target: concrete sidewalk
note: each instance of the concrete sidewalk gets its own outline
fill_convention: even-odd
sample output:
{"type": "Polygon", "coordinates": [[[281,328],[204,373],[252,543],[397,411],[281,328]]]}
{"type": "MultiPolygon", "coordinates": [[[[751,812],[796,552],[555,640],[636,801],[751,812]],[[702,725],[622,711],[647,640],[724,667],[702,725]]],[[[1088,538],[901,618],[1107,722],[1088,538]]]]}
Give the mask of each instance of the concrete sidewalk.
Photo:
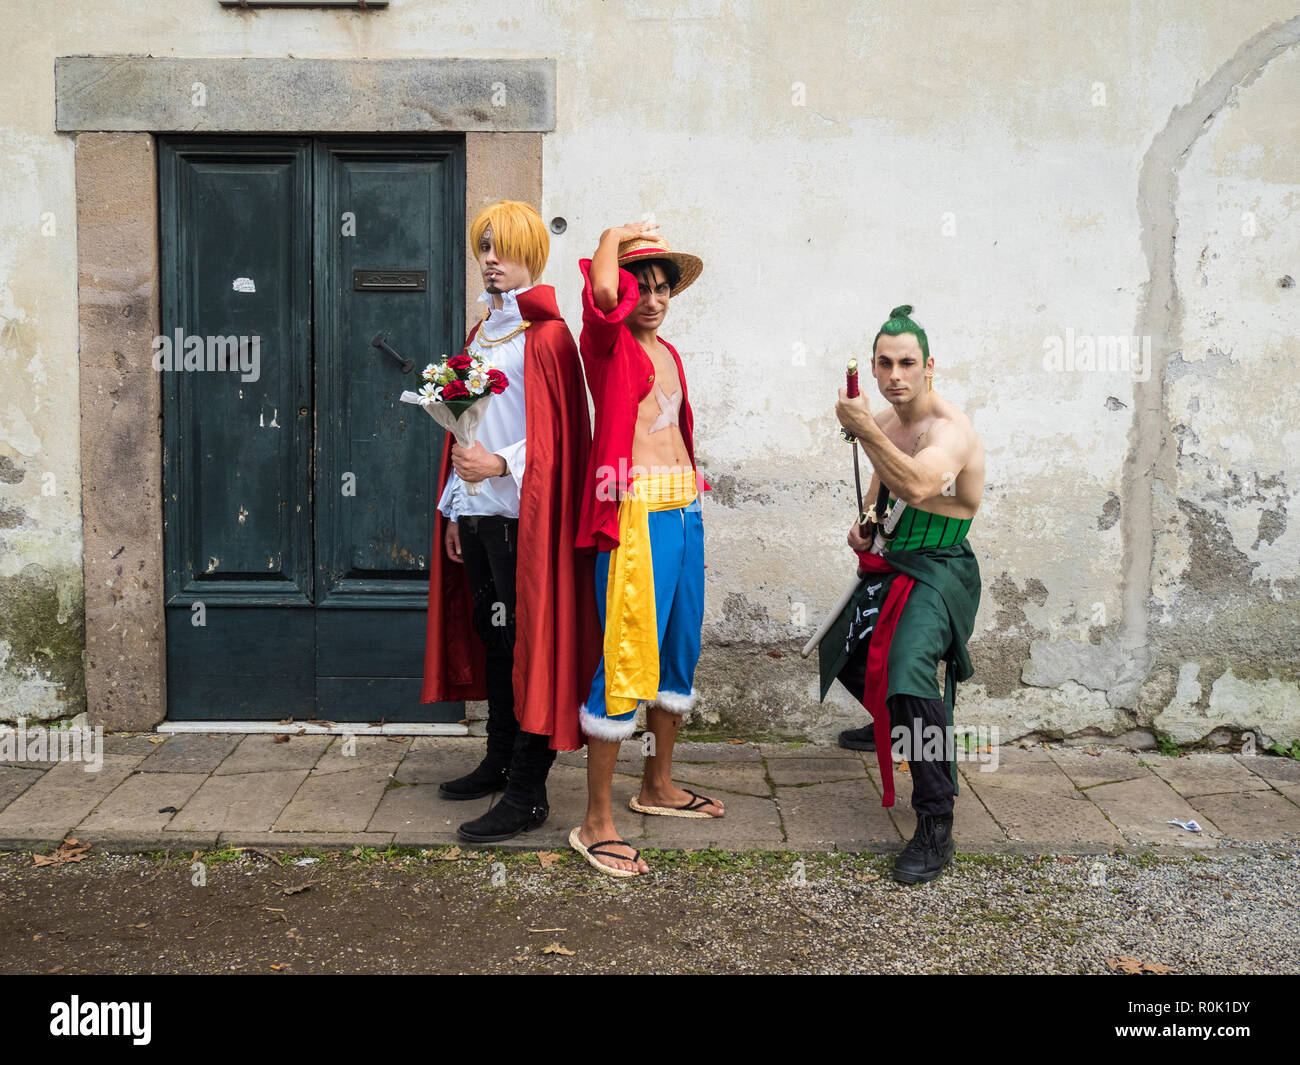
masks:
{"type": "MultiPolygon", "coordinates": [[[[86,773],[83,763],[0,762],[0,849],[35,850],[70,837],[110,850],[204,850],[220,845],[323,849],[356,846],[436,846],[454,843],[456,826],[483,813],[494,799],[450,803],[437,797],[437,784],[472,770],[485,749],[482,738],[358,737],[353,741],[326,735],[259,736],[253,734],[106,735],[102,769],[86,773]]],[[[1120,848],[1179,853],[1191,849],[1251,849],[1300,837],[1300,763],[1281,757],[1202,753],[1178,757],[1053,745],[1000,748],[997,770],[982,773],[976,761],[961,762],[954,834],[959,852],[1104,853],[1120,848]],[[1200,834],[1165,823],[1172,818],[1200,822],[1200,834]]],[[[677,747],[675,780],[681,785],[720,796],[728,806],[725,819],[704,821],[639,815],[627,809],[642,763],[639,742],[625,742],[614,787],[617,822],[625,838],[642,848],[676,849],[893,851],[913,833],[909,774],[895,772],[897,806],[883,809],[876,756],[811,745],[683,743],[677,747]]],[[[527,849],[565,847],[570,829],[580,823],[585,805],[585,755],[562,753],[548,781],[552,816],[545,826],[503,845],[527,849]]]]}

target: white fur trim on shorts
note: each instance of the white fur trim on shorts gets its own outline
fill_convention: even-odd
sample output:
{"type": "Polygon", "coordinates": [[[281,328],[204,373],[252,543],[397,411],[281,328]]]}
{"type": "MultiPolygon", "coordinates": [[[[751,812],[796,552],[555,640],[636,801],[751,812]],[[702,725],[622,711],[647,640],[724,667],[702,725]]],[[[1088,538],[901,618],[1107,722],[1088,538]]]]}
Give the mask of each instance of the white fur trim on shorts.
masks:
{"type": "Polygon", "coordinates": [[[684,718],[692,712],[698,700],[698,692],[693,687],[689,695],[674,692],[660,691],[656,697],[655,704],[664,710],[684,718]]]}
{"type": "Polygon", "coordinates": [[[635,715],[625,720],[617,720],[602,716],[591,714],[584,703],[580,708],[579,719],[581,731],[584,735],[598,739],[610,741],[628,739],[634,732],[637,724],[635,715]]]}

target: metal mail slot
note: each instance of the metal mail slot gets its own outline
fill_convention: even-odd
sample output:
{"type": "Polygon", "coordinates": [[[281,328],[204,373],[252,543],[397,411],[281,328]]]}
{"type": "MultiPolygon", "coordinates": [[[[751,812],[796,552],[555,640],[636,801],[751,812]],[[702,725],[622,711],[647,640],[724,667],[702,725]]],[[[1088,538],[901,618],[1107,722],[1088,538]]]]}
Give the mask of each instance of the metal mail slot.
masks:
{"type": "Polygon", "coordinates": [[[399,291],[422,292],[426,291],[426,270],[353,270],[353,291],[399,291]]]}

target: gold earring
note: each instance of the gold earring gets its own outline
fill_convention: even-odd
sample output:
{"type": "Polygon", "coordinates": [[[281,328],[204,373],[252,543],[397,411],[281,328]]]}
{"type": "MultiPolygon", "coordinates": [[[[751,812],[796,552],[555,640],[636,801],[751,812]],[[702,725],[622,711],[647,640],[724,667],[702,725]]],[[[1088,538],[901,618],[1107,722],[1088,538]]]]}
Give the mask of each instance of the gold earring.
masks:
{"type": "Polygon", "coordinates": [[[927,391],[932,393],[933,389],[933,372],[927,376],[928,386],[927,391]]]}

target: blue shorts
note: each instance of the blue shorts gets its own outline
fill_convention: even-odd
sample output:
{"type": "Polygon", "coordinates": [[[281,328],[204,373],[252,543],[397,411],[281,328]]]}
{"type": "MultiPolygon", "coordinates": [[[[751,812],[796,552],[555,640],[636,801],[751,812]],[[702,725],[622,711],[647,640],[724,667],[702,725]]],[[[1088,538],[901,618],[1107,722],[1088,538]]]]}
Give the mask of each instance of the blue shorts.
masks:
{"type": "MultiPolygon", "coordinates": [[[[699,496],[685,507],[650,512],[649,521],[659,653],[659,689],[655,704],[674,714],[685,715],[693,709],[698,697],[692,682],[700,654],[704,599],[703,530],[699,496]]],[[[583,733],[601,739],[621,739],[630,736],[635,728],[635,711],[612,717],[605,714],[605,664],[603,655],[594,677],[586,704],[579,715],[583,733]]],[[[596,596],[602,627],[605,623],[610,552],[601,551],[596,560],[596,596]]]]}

